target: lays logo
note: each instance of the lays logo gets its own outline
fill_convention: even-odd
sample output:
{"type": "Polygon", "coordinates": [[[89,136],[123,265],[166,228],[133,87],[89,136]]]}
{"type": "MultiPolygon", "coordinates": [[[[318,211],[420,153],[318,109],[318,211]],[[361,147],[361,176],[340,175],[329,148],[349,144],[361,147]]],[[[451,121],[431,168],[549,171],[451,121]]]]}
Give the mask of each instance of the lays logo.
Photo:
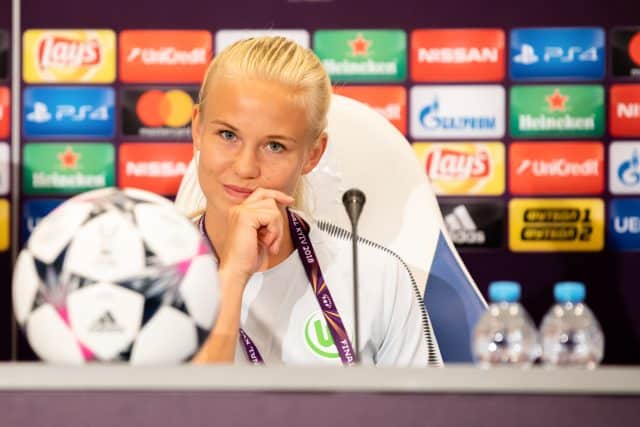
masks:
{"type": "Polygon", "coordinates": [[[503,193],[505,185],[504,146],[500,143],[427,143],[415,142],[413,148],[423,165],[437,195],[499,195],[503,193]]]}
{"type": "Polygon", "coordinates": [[[427,174],[433,179],[452,180],[456,180],[472,178],[483,178],[490,176],[490,155],[486,149],[480,148],[472,152],[466,152],[458,150],[444,148],[440,149],[436,148],[427,154],[426,165],[427,174]]]}
{"type": "Polygon", "coordinates": [[[0,252],[3,252],[9,249],[10,239],[10,232],[9,228],[10,222],[10,208],[9,201],[4,199],[0,199],[0,252]]]}
{"type": "Polygon", "coordinates": [[[61,82],[66,83],[112,83],[115,78],[115,33],[110,30],[27,30],[23,37],[23,72],[25,83],[61,82]]]}

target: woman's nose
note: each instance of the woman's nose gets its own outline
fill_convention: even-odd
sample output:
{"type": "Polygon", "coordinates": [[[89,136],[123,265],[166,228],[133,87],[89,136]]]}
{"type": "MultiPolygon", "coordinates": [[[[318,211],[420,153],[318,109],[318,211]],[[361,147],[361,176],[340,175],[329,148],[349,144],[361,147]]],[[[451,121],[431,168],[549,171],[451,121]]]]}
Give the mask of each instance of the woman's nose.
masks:
{"type": "Polygon", "coordinates": [[[260,171],[258,155],[255,149],[248,144],[244,144],[238,151],[233,164],[234,171],[239,177],[246,178],[254,178],[259,176],[260,171]]]}

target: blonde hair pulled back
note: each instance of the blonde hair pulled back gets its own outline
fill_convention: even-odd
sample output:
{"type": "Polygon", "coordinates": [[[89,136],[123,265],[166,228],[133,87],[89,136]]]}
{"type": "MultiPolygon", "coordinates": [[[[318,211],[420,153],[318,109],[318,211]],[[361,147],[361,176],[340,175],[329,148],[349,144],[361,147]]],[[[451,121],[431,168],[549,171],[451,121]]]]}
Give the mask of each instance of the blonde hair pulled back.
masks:
{"type": "MultiPolygon", "coordinates": [[[[207,70],[199,93],[198,108],[204,109],[208,100],[210,82],[219,77],[239,79],[253,79],[275,83],[281,85],[290,91],[292,100],[302,106],[307,113],[310,140],[314,143],[327,128],[327,115],[331,98],[331,85],[329,77],[317,56],[310,50],[289,39],[279,36],[266,36],[239,40],[225,49],[213,59],[207,70]]],[[[296,201],[294,208],[306,211],[305,201],[303,200],[304,186],[303,182],[299,181],[294,194],[296,201]]]]}

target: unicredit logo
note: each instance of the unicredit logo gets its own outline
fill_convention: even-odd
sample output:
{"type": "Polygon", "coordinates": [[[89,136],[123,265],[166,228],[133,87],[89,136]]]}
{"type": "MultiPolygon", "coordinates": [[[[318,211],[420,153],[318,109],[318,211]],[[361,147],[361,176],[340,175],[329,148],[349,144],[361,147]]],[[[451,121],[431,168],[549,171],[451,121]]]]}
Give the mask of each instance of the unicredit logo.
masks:
{"type": "Polygon", "coordinates": [[[478,48],[474,47],[468,48],[461,47],[457,48],[422,48],[418,49],[418,61],[421,63],[428,63],[432,64],[436,63],[447,64],[497,63],[500,59],[500,52],[498,48],[494,47],[486,47],[478,48]]]}
{"type": "Polygon", "coordinates": [[[521,162],[517,169],[517,173],[520,175],[530,172],[537,177],[576,177],[599,176],[599,159],[588,159],[582,162],[572,162],[565,159],[561,158],[549,161],[539,160],[533,160],[526,159],[521,162]]]}
{"type": "Polygon", "coordinates": [[[38,64],[41,69],[53,67],[75,67],[99,64],[101,61],[100,41],[95,39],[79,40],[62,37],[58,37],[49,35],[42,38],[38,45],[38,64]]]}
{"type": "Polygon", "coordinates": [[[481,149],[474,153],[465,152],[448,149],[435,149],[428,153],[426,161],[426,167],[428,176],[433,179],[457,179],[479,178],[489,176],[491,172],[490,154],[487,150],[481,149]]]}
{"type": "Polygon", "coordinates": [[[163,161],[127,161],[125,166],[126,170],[126,175],[130,176],[145,177],[172,177],[183,176],[187,169],[187,165],[185,162],[163,161]]]}
{"type": "Polygon", "coordinates": [[[152,48],[147,48],[133,47],[127,57],[127,62],[141,61],[144,65],[198,65],[207,63],[207,50],[201,47],[197,47],[190,50],[179,50],[174,47],[152,48]]]}

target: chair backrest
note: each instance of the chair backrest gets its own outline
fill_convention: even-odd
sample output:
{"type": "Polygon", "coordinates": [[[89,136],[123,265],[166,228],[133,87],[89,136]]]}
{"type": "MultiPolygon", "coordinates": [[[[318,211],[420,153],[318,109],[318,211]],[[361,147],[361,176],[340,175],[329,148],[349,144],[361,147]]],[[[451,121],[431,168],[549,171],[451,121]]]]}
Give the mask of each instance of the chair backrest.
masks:
{"type": "MultiPolygon", "coordinates": [[[[350,224],[341,201],[343,192],[354,187],[361,189],[366,195],[367,199],[358,227],[359,234],[396,252],[410,268],[420,288],[444,362],[471,362],[470,342],[473,326],[486,307],[486,303],[468,273],[447,234],[437,201],[426,176],[410,145],[403,135],[382,116],[364,104],[335,94],[329,112],[328,125],[329,141],[327,150],[320,163],[307,177],[307,198],[313,218],[326,220],[350,230],[350,224]]],[[[193,161],[183,179],[176,200],[176,206],[187,215],[204,207],[205,200],[200,190],[193,161]]]]}

